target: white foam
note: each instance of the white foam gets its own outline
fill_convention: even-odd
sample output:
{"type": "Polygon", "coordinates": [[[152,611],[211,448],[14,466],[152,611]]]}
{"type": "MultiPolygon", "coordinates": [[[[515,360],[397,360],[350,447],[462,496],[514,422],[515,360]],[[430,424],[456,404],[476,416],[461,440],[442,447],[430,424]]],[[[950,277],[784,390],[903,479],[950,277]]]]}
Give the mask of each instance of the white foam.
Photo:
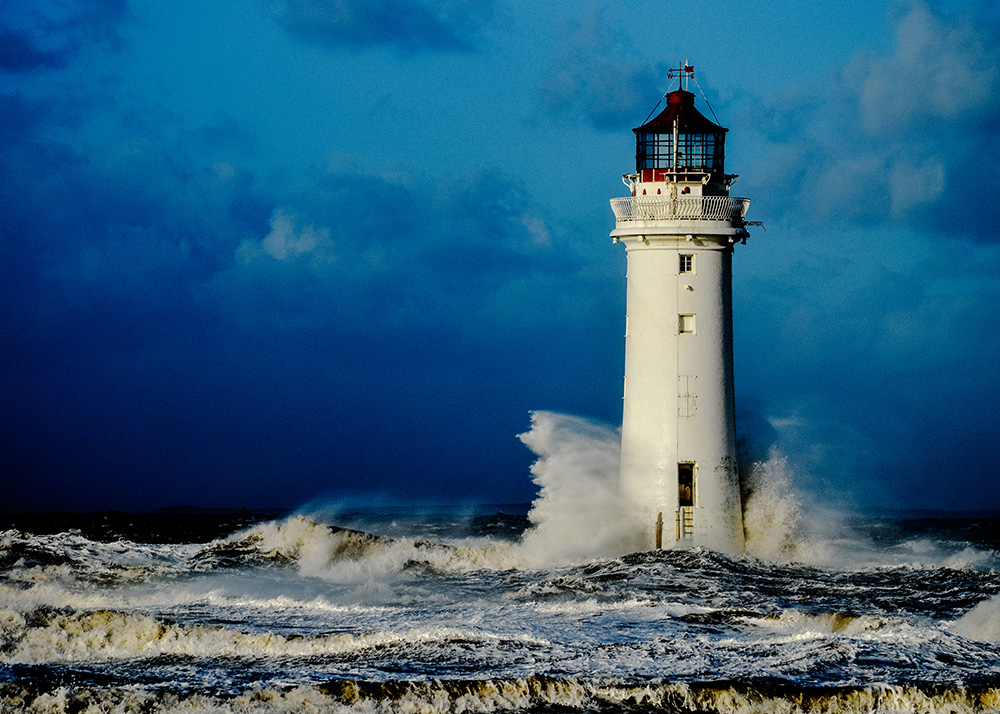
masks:
{"type": "Polygon", "coordinates": [[[971,546],[965,546],[956,551],[937,540],[923,537],[910,539],[900,543],[887,552],[881,553],[883,561],[917,568],[934,567],[957,569],[985,569],[997,566],[997,552],[979,549],[971,546]]]}
{"type": "Polygon", "coordinates": [[[255,540],[258,551],[269,556],[278,556],[295,561],[301,575],[344,584],[363,584],[398,574],[414,562],[423,563],[446,572],[467,572],[485,569],[502,569],[523,566],[523,561],[512,554],[511,543],[483,540],[463,545],[441,545],[411,538],[390,539],[353,531],[331,529],[301,515],[284,520],[261,524],[227,539],[234,541],[255,540]]]}
{"type": "Polygon", "coordinates": [[[118,583],[136,582],[167,573],[179,572],[185,559],[193,552],[193,546],[140,544],[125,540],[110,542],[93,541],[78,533],[68,532],[44,535],[31,535],[17,531],[0,532],[0,550],[7,550],[21,546],[25,547],[25,556],[5,570],[5,579],[30,584],[49,582],[73,583],[80,580],[93,582],[118,583]],[[43,564],[29,564],[34,560],[40,560],[43,564]]]}

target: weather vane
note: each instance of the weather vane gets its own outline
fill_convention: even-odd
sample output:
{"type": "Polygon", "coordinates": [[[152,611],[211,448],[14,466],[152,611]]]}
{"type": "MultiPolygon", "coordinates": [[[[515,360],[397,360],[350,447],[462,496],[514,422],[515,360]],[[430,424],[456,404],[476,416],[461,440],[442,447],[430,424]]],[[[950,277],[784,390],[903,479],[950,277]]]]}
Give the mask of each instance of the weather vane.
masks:
{"type": "Polygon", "coordinates": [[[669,68],[667,75],[667,79],[680,78],[682,79],[686,77],[689,80],[694,78],[694,67],[688,64],[686,60],[685,62],[680,63],[678,68],[669,68]]]}

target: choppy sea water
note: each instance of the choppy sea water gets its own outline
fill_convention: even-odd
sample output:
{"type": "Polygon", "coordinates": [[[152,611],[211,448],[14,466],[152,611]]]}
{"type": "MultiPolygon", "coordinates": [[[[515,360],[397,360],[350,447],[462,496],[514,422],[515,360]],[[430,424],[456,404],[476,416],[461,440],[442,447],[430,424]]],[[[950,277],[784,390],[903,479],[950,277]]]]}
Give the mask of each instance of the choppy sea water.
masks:
{"type": "Polygon", "coordinates": [[[749,553],[729,556],[702,549],[635,551],[593,518],[609,504],[602,496],[588,506],[561,478],[569,473],[578,485],[599,478],[602,435],[562,421],[544,437],[536,430],[541,496],[528,517],[525,509],[308,508],[293,514],[161,513],[134,517],[111,513],[66,517],[5,517],[0,532],[0,712],[54,712],[975,712],[1000,711],[1000,514],[844,517],[817,529],[817,516],[789,491],[780,460],[758,466],[780,487],[748,507],[749,553]]]}

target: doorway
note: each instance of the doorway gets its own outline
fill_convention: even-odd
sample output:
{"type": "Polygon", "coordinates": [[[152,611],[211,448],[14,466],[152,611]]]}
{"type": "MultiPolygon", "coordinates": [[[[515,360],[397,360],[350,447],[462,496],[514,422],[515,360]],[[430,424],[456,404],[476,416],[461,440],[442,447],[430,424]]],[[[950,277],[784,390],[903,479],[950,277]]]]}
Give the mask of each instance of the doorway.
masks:
{"type": "Polygon", "coordinates": [[[694,507],[694,478],[695,464],[690,462],[678,464],[678,507],[694,507]]]}

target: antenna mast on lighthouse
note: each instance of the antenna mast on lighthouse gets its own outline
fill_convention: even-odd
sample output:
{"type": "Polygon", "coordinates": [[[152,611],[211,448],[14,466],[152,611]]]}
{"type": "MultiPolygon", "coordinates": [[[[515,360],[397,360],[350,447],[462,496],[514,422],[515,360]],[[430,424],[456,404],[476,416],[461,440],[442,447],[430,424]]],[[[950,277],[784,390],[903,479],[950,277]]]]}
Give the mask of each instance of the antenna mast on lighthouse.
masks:
{"type": "Polygon", "coordinates": [[[636,129],[636,170],[622,177],[632,195],[610,200],[616,219],[612,240],[625,246],[627,257],[627,302],[620,491],[630,503],[636,526],[654,547],[700,545],[728,552],[743,551],[744,539],[736,455],[732,331],[732,257],[735,245],[749,237],[744,219],[750,199],[730,197],[729,188],[736,176],[725,173],[724,161],[726,129],[704,117],[694,106],[694,95],[681,85],[694,78],[694,68],[685,61],[667,75],[680,80],[678,88],[666,94],[667,106],[661,113],[636,129]]]}

